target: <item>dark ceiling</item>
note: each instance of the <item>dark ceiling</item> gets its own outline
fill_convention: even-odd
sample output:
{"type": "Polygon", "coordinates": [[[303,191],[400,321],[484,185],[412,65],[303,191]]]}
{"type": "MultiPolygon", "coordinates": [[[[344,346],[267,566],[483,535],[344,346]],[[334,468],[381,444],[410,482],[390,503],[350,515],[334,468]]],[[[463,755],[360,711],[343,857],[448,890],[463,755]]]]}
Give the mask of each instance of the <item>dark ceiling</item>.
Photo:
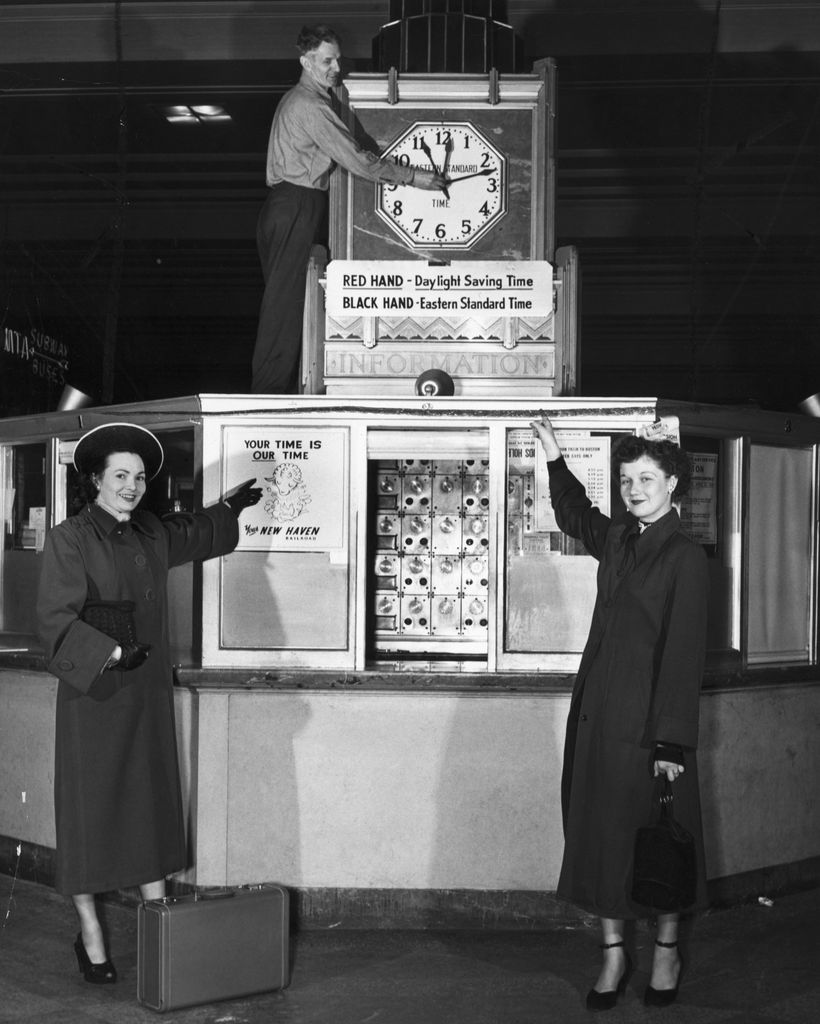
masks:
{"type": "MultiPolygon", "coordinates": [[[[0,416],[54,408],[62,388],[61,358],[68,358],[68,382],[104,401],[124,402],[199,392],[246,392],[261,284],[254,239],[256,216],[264,198],[264,160],[269,124],[278,98],[298,76],[292,41],[309,5],[292,2],[6,4],[0,8],[0,218],[0,416]],[[170,125],[160,113],[169,104],[221,104],[232,117],[226,124],[170,125]],[[38,331],[64,344],[37,361],[19,347],[38,331]]],[[[591,0],[510,0],[506,13],[524,42],[527,62],[551,55],[558,65],[556,233],[559,245],[577,246],[582,267],[580,389],[586,395],[647,395],[792,410],[799,399],[820,390],[820,33],[816,4],[741,0],[662,0],[602,3],[591,0]]],[[[371,39],[387,17],[388,2],[325,2],[310,5],[309,18],[330,21],[343,33],[349,70],[368,70],[371,39]]]]}

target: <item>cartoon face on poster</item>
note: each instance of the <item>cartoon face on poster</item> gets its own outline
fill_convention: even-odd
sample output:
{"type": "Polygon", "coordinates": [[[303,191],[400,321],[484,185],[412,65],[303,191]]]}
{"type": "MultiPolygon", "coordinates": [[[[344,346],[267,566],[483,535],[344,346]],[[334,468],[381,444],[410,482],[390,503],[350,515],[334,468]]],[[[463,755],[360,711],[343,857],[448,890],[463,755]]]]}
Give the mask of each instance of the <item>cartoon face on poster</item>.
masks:
{"type": "Polygon", "coordinates": [[[242,511],[239,522],[240,538],[236,550],[299,550],[332,551],[344,548],[346,541],[346,506],[347,432],[340,429],[308,427],[230,426],[224,428],[223,442],[225,487],[226,492],[253,476],[262,491],[260,503],[242,511]]]}

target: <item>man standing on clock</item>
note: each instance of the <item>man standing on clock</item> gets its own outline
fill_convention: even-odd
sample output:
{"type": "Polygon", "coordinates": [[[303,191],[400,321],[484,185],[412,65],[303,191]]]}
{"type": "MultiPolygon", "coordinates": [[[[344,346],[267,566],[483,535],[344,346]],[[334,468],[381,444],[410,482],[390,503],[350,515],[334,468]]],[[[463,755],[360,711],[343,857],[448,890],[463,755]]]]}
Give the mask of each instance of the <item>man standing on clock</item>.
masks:
{"type": "Polygon", "coordinates": [[[311,246],[325,238],[329,176],[337,163],[352,174],[366,179],[409,185],[428,190],[445,190],[446,180],[434,171],[383,161],[375,154],[362,148],[332,108],[328,91],[339,83],[341,53],[339,36],[326,25],[302,28],[296,43],[302,68],[301,80],[281,99],[274,116],[267,153],[266,181],[270,190],[257,224],[257,242],[265,283],[252,366],[252,392],[257,393],[294,393],[297,389],[306,275],[311,246]]]}

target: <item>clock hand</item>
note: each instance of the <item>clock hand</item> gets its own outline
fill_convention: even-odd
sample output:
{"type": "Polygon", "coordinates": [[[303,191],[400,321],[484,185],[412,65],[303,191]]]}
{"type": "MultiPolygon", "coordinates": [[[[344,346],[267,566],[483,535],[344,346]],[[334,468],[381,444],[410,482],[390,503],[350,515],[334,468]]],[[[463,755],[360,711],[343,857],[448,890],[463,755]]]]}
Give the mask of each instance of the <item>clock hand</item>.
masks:
{"type": "Polygon", "coordinates": [[[454,146],[454,144],[451,136],[448,136],[445,146],[445,158],[441,173],[443,178],[445,179],[446,185],[443,191],[447,199],[449,200],[449,186],[450,182],[448,176],[448,170],[451,156],[454,146]]]}
{"type": "Polygon", "coordinates": [[[453,141],[451,136],[448,136],[445,146],[445,158],[441,173],[443,177],[447,177],[450,160],[454,146],[453,141]]]}
{"type": "Polygon", "coordinates": [[[433,171],[436,175],[440,175],[440,172],[434,160],[429,147],[424,138],[421,138],[420,147],[427,157],[431,164],[433,171]]]}
{"type": "MultiPolygon", "coordinates": [[[[426,140],[422,137],[420,144],[420,147],[427,157],[432,167],[434,174],[440,177],[444,177],[444,173],[440,171],[436,164],[426,140]]],[[[447,186],[445,186],[442,191],[447,199],[449,200],[449,194],[447,186]]]]}
{"type": "Polygon", "coordinates": [[[492,168],[487,168],[485,169],[458,177],[449,179],[449,184],[469,179],[478,176],[486,176],[495,172],[492,168]]]}

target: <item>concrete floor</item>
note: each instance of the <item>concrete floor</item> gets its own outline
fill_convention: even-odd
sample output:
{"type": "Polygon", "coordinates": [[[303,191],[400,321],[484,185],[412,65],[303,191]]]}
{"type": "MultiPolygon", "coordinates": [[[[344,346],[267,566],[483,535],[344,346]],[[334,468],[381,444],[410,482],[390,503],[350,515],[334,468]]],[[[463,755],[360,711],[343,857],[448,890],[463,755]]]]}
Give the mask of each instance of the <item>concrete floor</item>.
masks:
{"type": "MultiPolygon", "coordinates": [[[[820,889],[778,898],[771,907],[753,903],[704,915],[693,926],[687,966],[678,1003],[665,1010],[646,1010],[641,1001],[651,955],[651,935],[639,928],[636,941],[639,964],[625,997],[614,1011],[593,1016],[584,1009],[584,995],[596,976],[598,932],[585,928],[539,932],[303,931],[293,939],[293,978],[287,990],[171,1012],[164,1018],[180,1024],[443,1024],[571,1024],[596,1018],[614,1022],[685,1022],[689,1024],[807,1024],[820,1019],[820,961],[817,923],[820,910],[820,889]]],[[[96,987],[83,982],[71,946],[77,930],[71,904],[46,887],[5,877],[0,882],[0,1022],[42,1024],[126,1024],[162,1019],[136,1001],[136,913],[134,907],[109,903],[105,908],[112,957],[121,976],[117,985],[96,987]]]]}

